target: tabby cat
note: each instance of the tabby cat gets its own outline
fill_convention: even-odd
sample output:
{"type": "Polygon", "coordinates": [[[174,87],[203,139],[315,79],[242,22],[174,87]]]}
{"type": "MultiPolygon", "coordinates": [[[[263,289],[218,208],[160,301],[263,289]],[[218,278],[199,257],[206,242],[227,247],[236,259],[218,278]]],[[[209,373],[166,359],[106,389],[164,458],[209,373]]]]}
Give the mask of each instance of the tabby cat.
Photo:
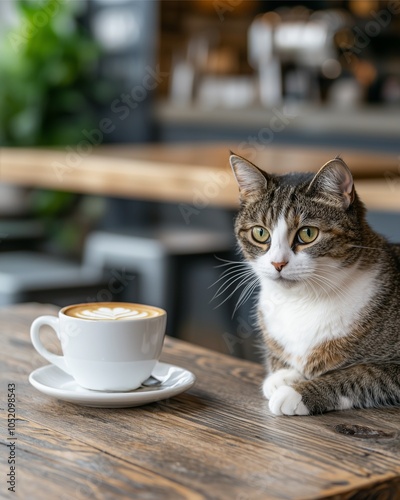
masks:
{"type": "Polygon", "coordinates": [[[370,228],[365,218],[366,211],[355,190],[351,171],[340,157],[330,160],[316,173],[268,174],[238,155],[231,154],[230,162],[239,186],[241,206],[236,219],[235,232],[243,254],[259,282],[258,319],[266,349],[266,360],[268,375],[263,384],[263,393],[268,400],[271,412],[276,415],[306,415],[345,409],[400,405],[400,247],[389,243],[370,228]]]}

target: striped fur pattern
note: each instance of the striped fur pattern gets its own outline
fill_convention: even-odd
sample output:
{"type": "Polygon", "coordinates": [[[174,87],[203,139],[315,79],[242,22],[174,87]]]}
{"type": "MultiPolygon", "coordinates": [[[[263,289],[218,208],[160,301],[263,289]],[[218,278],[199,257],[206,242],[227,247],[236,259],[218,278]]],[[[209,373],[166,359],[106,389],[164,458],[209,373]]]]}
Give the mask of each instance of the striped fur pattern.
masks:
{"type": "Polygon", "coordinates": [[[232,155],[230,161],[239,186],[241,206],[235,224],[236,236],[245,259],[259,281],[258,320],[266,350],[266,365],[268,373],[263,385],[263,393],[269,401],[270,410],[277,415],[307,415],[335,410],[400,405],[400,247],[389,243],[369,227],[365,217],[366,211],[355,190],[352,175],[344,161],[338,157],[325,164],[316,175],[307,173],[278,175],[268,174],[238,155],[232,155]]]}

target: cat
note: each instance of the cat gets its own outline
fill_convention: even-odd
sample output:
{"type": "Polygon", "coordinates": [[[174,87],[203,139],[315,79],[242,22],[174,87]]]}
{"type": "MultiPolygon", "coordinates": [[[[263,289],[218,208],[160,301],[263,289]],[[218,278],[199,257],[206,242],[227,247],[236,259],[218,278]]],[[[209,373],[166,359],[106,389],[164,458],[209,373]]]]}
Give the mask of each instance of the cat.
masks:
{"type": "Polygon", "coordinates": [[[258,321],[266,351],[266,366],[268,374],[261,389],[269,402],[269,410],[276,415],[301,415],[318,414],[334,410],[400,405],[400,249],[372,230],[366,220],[366,210],[355,190],[352,174],[342,158],[337,157],[329,161],[316,173],[268,174],[240,156],[231,154],[230,162],[239,187],[240,206],[235,223],[235,234],[243,255],[259,282],[258,321]]]}

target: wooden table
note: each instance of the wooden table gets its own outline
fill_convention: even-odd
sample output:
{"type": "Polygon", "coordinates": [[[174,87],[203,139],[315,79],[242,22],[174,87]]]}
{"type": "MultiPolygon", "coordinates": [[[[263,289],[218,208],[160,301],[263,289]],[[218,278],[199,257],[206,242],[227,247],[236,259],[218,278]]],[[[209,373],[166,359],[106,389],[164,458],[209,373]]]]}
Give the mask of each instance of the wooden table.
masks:
{"type": "Polygon", "coordinates": [[[260,395],[260,386],[263,376],[263,366],[230,357],[167,337],[162,360],[190,369],[196,374],[197,382],[189,391],[168,400],[130,409],[97,409],[60,402],[38,392],[28,382],[29,373],[45,363],[30,344],[29,329],[32,320],[40,314],[56,313],[55,307],[27,304],[0,309],[1,361],[1,456],[0,497],[29,500],[130,499],[162,500],[194,499],[252,500],[261,499],[368,499],[377,498],[400,499],[400,408],[336,412],[312,417],[277,417],[270,414],[267,403],[260,395]],[[17,418],[14,439],[8,439],[7,384],[15,384],[17,418]],[[5,445],[14,441],[16,450],[16,494],[8,494],[6,482],[9,450],[5,445]]]}
{"type": "Polygon", "coordinates": [[[276,173],[295,171],[316,171],[329,159],[341,152],[357,180],[356,188],[369,209],[400,211],[400,163],[397,155],[354,151],[340,151],[328,149],[270,146],[261,147],[243,144],[211,144],[124,146],[104,146],[96,148],[70,148],[66,150],[46,149],[0,148],[0,181],[25,186],[30,186],[83,193],[179,203],[193,205],[195,209],[210,205],[236,209],[238,205],[238,189],[228,163],[229,149],[248,158],[266,170],[276,173]]]}

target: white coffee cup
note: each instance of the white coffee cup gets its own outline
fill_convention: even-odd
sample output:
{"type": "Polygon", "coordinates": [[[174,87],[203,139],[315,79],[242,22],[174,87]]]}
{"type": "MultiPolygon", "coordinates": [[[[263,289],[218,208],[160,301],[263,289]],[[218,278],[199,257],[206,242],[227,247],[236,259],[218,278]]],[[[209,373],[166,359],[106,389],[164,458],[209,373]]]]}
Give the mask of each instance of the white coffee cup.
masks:
{"type": "Polygon", "coordinates": [[[163,309],[141,304],[108,302],[70,305],[61,309],[58,316],[40,316],[31,325],[31,340],[36,350],[47,360],[72,376],[79,385],[88,389],[102,391],[127,391],[136,389],[150,376],[161,354],[165,332],[167,315],[163,309]],[[42,344],[40,337],[42,325],[48,325],[55,331],[61,343],[63,356],[52,353],[42,344]]]}

